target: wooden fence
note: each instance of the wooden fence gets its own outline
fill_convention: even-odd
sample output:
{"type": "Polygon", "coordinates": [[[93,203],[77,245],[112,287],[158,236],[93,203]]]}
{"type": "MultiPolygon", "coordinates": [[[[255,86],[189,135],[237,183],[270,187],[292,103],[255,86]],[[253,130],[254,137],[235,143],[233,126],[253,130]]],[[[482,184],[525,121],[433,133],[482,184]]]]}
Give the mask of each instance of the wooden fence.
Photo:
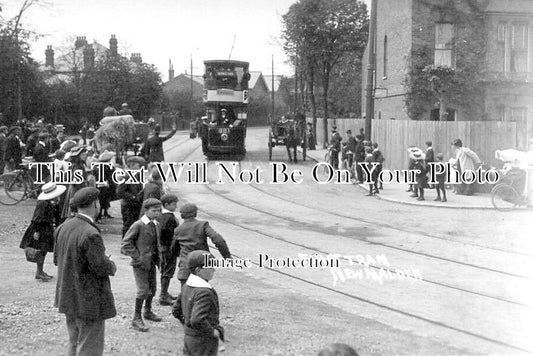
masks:
{"type": "MultiPolygon", "coordinates": [[[[492,165],[500,164],[494,157],[496,150],[512,148],[527,150],[527,126],[513,122],[477,121],[460,121],[450,122],[399,120],[373,120],[372,125],[372,141],[377,142],[386,160],[384,166],[388,169],[406,169],[408,158],[406,147],[415,146],[425,150],[425,141],[432,141],[435,154],[443,152],[445,161],[453,156],[451,142],[457,138],[461,139],[464,147],[469,147],[477,153],[483,162],[492,165]]],[[[360,129],[366,125],[363,119],[328,119],[328,131],[331,132],[331,125],[335,124],[339,133],[346,139],[346,130],[351,129],[354,135],[359,134],[360,129]]],[[[324,119],[317,119],[317,139],[318,143],[323,143],[322,123],[324,119]]]]}

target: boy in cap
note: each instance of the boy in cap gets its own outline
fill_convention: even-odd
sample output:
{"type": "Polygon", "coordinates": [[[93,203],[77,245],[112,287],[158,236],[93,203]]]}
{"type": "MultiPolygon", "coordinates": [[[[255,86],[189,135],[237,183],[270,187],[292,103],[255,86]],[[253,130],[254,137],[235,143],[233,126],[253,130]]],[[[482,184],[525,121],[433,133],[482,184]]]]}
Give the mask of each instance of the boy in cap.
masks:
{"type": "Polygon", "coordinates": [[[157,219],[161,227],[161,231],[159,243],[159,247],[161,252],[161,263],[160,267],[161,277],[161,289],[159,301],[160,305],[172,305],[175,298],[168,293],[169,284],[175,272],[177,259],[176,256],[172,256],[171,251],[171,247],[175,229],[178,227],[179,223],[174,214],[177,206],[178,198],[175,194],[167,194],[161,197],[162,209],[162,213],[157,219]]]}
{"type": "MultiPolygon", "coordinates": [[[[435,201],[447,202],[446,194],[445,181],[445,172],[441,172],[443,173],[436,174],[437,185],[435,186],[437,194],[437,198],[435,198],[435,201]],[[441,191],[442,193],[442,199],[441,196],[441,191]]],[[[444,164],[444,156],[441,152],[436,155],[437,162],[440,163],[444,164]]]]}
{"type": "Polygon", "coordinates": [[[172,256],[179,256],[178,273],[178,278],[183,286],[190,274],[190,269],[186,266],[185,262],[189,253],[196,250],[204,250],[209,251],[207,236],[211,239],[224,258],[231,258],[231,254],[224,238],[213,229],[212,229],[207,221],[200,221],[196,219],[198,207],[194,204],[189,203],[182,206],[180,209],[181,218],[184,219],[183,223],[176,229],[171,248],[172,256]]]}
{"type": "Polygon", "coordinates": [[[173,315],[184,325],[184,342],[183,353],[186,355],[193,355],[216,356],[218,352],[218,347],[219,339],[224,341],[224,331],[223,327],[219,325],[219,306],[218,295],[208,281],[212,279],[215,271],[214,268],[205,268],[205,261],[215,258],[206,250],[197,250],[192,252],[188,255],[187,262],[187,266],[191,273],[182,288],[182,290],[175,303],[172,310],[173,315]]]}
{"type": "Polygon", "coordinates": [[[144,211],[144,215],[131,226],[126,233],[122,242],[121,253],[132,258],[131,265],[132,266],[137,289],[135,305],[135,311],[132,323],[133,328],[139,331],[146,332],[149,328],[145,326],[141,313],[143,302],[144,304],[144,319],[159,322],[163,319],[152,312],[152,301],[153,297],[156,293],[156,267],[159,261],[158,240],[161,232],[159,223],[155,220],[161,214],[161,201],[151,198],[144,201],[142,207],[144,211]]]}
{"type": "Polygon", "coordinates": [[[149,198],[161,199],[163,192],[163,183],[161,175],[157,169],[153,166],[150,176],[149,180],[144,187],[143,194],[143,201],[149,198]]]}

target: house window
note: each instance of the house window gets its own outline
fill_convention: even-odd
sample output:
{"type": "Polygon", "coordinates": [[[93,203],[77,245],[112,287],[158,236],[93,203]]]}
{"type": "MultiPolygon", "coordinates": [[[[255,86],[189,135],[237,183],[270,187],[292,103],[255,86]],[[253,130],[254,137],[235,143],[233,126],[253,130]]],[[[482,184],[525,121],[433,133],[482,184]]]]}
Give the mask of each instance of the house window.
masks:
{"type": "Polygon", "coordinates": [[[384,36],[383,49],[383,79],[386,79],[388,74],[387,72],[388,60],[388,39],[386,35],[384,36]]]}
{"type": "Polygon", "coordinates": [[[498,106],[497,111],[498,109],[498,120],[501,121],[507,121],[507,117],[506,110],[505,106],[498,106]]]}
{"type": "Polygon", "coordinates": [[[518,122],[526,122],[527,120],[527,108],[525,107],[518,107],[514,108],[511,108],[511,121],[518,122]]]}
{"type": "Polygon", "coordinates": [[[505,42],[506,28],[506,23],[504,22],[499,22],[498,27],[498,31],[497,35],[498,35],[497,41],[500,42],[505,42]]]}
{"type": "Polygon", "coordinates": [[[521,23],[513,24],[512,29],[511,56],[511,72],[528,72],[528,65],[527,61],[528,55],[528,31],[527,24],[521,23]]]}
{"type": "Polygon", "coordinates": [[[439,66],[454,67],[453,49],[454,33],[454,25],[449,23],[437,23],[435,27],[435,42],[434,65],[439,66]]]}

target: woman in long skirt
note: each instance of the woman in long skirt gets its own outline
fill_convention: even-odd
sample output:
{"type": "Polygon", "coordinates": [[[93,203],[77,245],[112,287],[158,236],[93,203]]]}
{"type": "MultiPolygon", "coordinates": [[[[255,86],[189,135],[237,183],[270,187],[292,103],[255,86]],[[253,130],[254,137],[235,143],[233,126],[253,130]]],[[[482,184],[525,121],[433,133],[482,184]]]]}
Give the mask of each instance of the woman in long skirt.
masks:
{"type": "Polygon", "coordinates": [[[58,199],[65,191],[67,187],[50,182],[44,185],[38,199],[31,222],[23,236],[20,246],[21,249],[32,248],[40,251],[36,262],[37,268],[35,278],[42,281],[47,282],[54,277],[45,273],[43,269],[45,257],[48,252],[53,252],[54,244],[54,225],[59,221],[59,213],[57,207],[58,199]]]}

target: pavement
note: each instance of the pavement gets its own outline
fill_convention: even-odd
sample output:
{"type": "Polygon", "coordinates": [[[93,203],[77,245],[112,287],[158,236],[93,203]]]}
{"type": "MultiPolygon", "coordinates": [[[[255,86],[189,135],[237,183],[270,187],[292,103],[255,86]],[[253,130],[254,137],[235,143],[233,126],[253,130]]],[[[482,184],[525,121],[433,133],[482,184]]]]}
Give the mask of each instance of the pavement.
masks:
{"type": "MultiPolygon", "coordinates": [[[[435,201],[436,196],[436,190],[432,189],[425,189],[425,201],[419,201],[414,198],[410,197],[411,192],[405,192],[408,188],[408,184],[392,183],[388,184],[383,184],[383,190],[380,190],[380,193],[374,196],[379,199],[396,203],[421,206],[427,206],[443,208],[480,209],[494,209],[491,201],[491,197],[490,193],[477,193],[471,196],[457,195],[451,190],[446,190],[447,202],[435,201]]],[[[307,157],[317,162],[322,162],[326,153],[327,149],[307,150],[307,157]]],[[[363,189],[368,192],[369,188],[369,184],[355,184],[359,189],[363,189]]]]}

